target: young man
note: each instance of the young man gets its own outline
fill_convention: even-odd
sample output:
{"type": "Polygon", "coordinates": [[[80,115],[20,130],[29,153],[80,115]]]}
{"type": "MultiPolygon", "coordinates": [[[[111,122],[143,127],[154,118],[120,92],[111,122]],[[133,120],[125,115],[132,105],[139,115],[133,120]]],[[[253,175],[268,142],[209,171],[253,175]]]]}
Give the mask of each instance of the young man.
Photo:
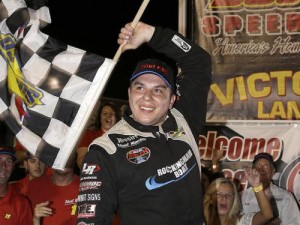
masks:
{"type": "Polygon", "coordinates": [[[77,198],[78,194],[79,180],[79,176],[74,173],[73,167],[75,164],[75,158],[71,157],[73,161],[72,165],[68,166],[63,170],[53,170],[52,174],[42,176],[38,178],[32,180],[29,184],[28,190],[27,194],[31,202],[32,206],[34,210],[34,216],[33,225],[41,225],[39,224],[47,225],[74,225],[76,220],[77,198]]]}
{"type": "Polygon", "coordinates": [[[144,60],[138,63],[130,79],[130,85],[128,92],[130,110],[125,113],[124,117],[103,136],[97,139],[92,143],[84,160],[81,172],[80,192],[78,198],[78,214],[77,224],[111,225],[115,210],[117,211],[122,225],[146,225],[161,224],[165,225],[184,224],[203,225],[203,204],[200,174],[200,159],[197,145],[195,140],[198,136],[205,121],[207,100],[207,96],[211,79],[211,58],[205,51],[176,32],[169,29],[164,29],[139,22],[134,30],[129,24],[122,28],[118,41],[119,45],[125,43],[122,50],[136,49],[145,42],[158,53],[164,54],[175,61],[181,70],[179,80],[175,83],[174,73],[168,65],[157,59],[144,60]]]}
{"type": "Polygon", "coordinates": [[[24,167],[27,173],[27,174],[25,177],[18,181],[13,183],[12,185],[15,186],[16,190],[21,193],[24,194],[26,194],[28,190],[29,183],[30,181],[43,175],[44,175],[46,169],[46,165],[36,157],[28,152],[29,151],[26,151],[26,155],[23,164],[24,162],[24,167]]]}
{"type": "MultiPolygon", "coordinates": [[[[273,225],[279,224],[282,225],[300,225],[300,212],[295,199],[293,195],[288,191],[277,186],[272,183],[272,178],[275,173],[275,168],[272,155],[265,153],[260,153],[254,157],[253,163],[253,167],[259,172],[260,176],[260,180],[263,186],[264,191],[266,195],[270,199],[273,209],[274,219],[268,224],[273,225]]],[[[247,188],[242,194],[243,213],[257,212],[260,211],[259,206],[253,192],[251,188],[247,188]]]]}
{"type": "Polygon", "coordinates": [[[32,225],[32,213],[29,201],[28,200],[25,195],[17,193],[15,190],[8,182],[14,168],[16,160],[17,159],[14,150],[10,147],[6,147],[2,146],[0,149],[0,224],[3,225],[7,224],[12,225],[32,225]]]}

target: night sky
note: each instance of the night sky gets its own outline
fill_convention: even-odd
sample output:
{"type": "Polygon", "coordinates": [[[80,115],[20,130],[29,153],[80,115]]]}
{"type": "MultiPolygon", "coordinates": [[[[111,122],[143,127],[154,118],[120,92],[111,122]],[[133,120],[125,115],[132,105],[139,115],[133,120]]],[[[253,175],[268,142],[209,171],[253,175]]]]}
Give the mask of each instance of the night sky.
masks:
{"type": "MultiPolygon", "coordinates": [[[[120,29],[124,24],[133,20],[142,2],[142,0],[90,0],[81,1],[75,0],[64,0],[60,1],[54,0],[50,0],[48,4],[53,22],[41,31],[55,38],[68,44],[108,58],[113,58],[118,48],[117,37],[120,29]]],[[[141,59],[153,56],[153,52],[146,46],[142,46],[139,50],[127,52],[122,54],[114,70],[103,94],[103,97],[127,100],[127,90],[129,83],[128,79],[132,72],[137,61],[141,59]]],[[[178,28],[178,0],[150,0],[150,1],[141,19],[141,21],[154,25],[171,28],[177,30],[178,28]]]]}

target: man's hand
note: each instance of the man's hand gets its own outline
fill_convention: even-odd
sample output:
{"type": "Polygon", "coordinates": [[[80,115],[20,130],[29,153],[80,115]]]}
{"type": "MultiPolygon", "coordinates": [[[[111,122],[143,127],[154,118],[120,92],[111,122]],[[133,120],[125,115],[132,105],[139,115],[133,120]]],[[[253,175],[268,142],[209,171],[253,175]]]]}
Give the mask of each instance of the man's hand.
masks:
{"type": "Polygon", "coordinates": [[[245,171],[245,175],[248,182],[252,187],[256,187],[261,185],[260,179],[260,175],[256,169],[248,168],[246,168],[245,171]]]}
{"type": "Polygon", "coordinates": [[[34,210],[33,223],[35,225],[40,225],[41,223],[41,218],[44,217],[51,216],[52,214],[52,210],[49,206],[50,202],[48,201],[44,202],[43,202],[36,205],[34,210]]]}
{"type": "Polygon", "coordinates": [[[281,223],[281,219],[278,217],[274,219],[268,223],[266,224],[269,225],[280,225],[281,223]]]}
{"type": "Polygon", "coordinates": [[[144,23],[142,22],[138,22],[135,28],[132,27],[130,23],[126,24],[121,30],[119,34],[117,42],[124,47],[122,47],[122,52],[123,52],[130,49],[135,49],[142,45],[144,43],[149,42],[152,37],[155,30],[155,27],[144,23]]]}

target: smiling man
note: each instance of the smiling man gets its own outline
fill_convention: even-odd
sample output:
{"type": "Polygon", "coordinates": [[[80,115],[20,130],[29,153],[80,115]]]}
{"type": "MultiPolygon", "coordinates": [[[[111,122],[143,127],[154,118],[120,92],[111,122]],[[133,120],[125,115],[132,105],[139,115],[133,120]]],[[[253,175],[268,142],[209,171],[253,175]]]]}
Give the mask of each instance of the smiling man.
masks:
{"type": "Polygon", "coordinates": [[[31,225],[33,221],[32,220],[32,212],[29,200],[27,199],[25,195],[16,192],[15,189],[8,182],[14,168],[17,159],[14,150],[10,147],[4,146],[0,146],[0,224],[3,225],[7,224],[12,225],[31,225]]]}
{"type": "Polygon", "coordinates": [[[111,225],[114,213],[119,214],[121,225],[172,225],[176,224],[185,225],[203,225],[203,205],[200,174],[200,159],[196,140],[205,122],[207,97],[211,79],[211,58],[204,50],[175,31],[152,26],[141,22],[134,29],[128,24],[123,27],[119,35],[118,44],[124,44],[122,50],[136,49],[144,43],[148,44],[153,50],[170,58],[177,64],[181,72],[177,77],[170,66],[158,58],[142,60],[137,65],[130,79],[130,86],[128,90],[129,108],[122,119],[101,137],[93,141],[83,162],[81,173],[80,191],[78,201],[78,209],[77,224],[111,225]],[[95,195],[100,197],[97,199],[88,198],[95,195]]]}

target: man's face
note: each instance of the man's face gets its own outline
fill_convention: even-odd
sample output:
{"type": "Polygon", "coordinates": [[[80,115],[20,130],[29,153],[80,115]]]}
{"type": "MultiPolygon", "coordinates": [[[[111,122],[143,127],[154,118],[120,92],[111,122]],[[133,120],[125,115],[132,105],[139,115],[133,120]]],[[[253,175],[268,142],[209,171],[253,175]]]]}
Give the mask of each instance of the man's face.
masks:
{"type": "Polygon", "coordinates": [[[5,184],[7,183],[11,175],[14,168],[15,163],[14,162],[13,158],[9,155],[4,154],[0,154],[0,185],[5,184]]]}
{"type": "Polygon", "coordinates": [[[174,94],[172,94],[171,90],[163,80],[159,77],[155,75],[150,74],[146,74],[140,76],[132,81],[130,88],[128,89],[129,103],[131,109],[133,114],[133,119],[138,122],[144,125],[161,125],[165,119],[167,115],[168,110],[171,109],[176,98],[174,94]]]}
{"type": "Polygon", "coordinates": [[[46,167],[46,165],[37,158],[36,157],[32,157],[24,161],[24,166],[28,172],[29,174],[29,178],[32,179],[42,176],[44,174],[46,167]]]}
{"type": "Polygon", "coordinates": [[[269,187],[273,176],[275,172],[275,168],[273,166],[267,159],[261,158],[262,159],[258,159],[253,167],[259,172],[260,176],[260,181],[262,182],[264,189],[268,188],[269,187]]]}

